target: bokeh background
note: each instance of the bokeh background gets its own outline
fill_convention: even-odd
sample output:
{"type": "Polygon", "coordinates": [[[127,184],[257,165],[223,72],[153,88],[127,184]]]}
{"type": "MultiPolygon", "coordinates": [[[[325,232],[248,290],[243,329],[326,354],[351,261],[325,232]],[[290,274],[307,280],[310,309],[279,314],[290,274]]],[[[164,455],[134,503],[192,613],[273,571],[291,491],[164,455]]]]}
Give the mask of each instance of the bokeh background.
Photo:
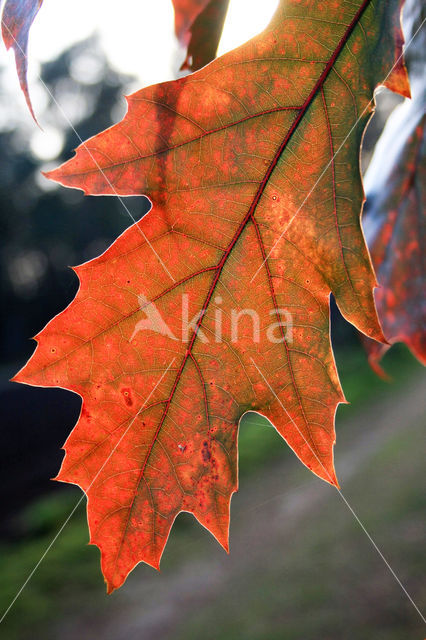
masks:
{"type": "MultiPolygon", "coordinates": [[[[164,555],[161,574],[140,564],[122,589],[107,598],[99,566],[99,550],[89,545],[83,500],[0,626],[0,636],[13,640],[35,638],[138,640],[164,639],[339,640],[423,638],[420,618],[340,495],[304,469],[268,422],[254,415],[245,417],[240,434],[240,491],[232,500],[231,553],[228,557],[188,513],[179,515],[164,555]]],[[[47,181],[40,173],[67,158],[79,142],[119,120],[125,111],[123,95],[136,87],[175,76],[184,56],[173,39],[169,1],[159,2],[157,11],[138,14],[139,41],[121,33],[126,23],[110,25],[114,15],[106,10],[104,27],[99,3],[85,15],[83,3],[75,1],[69,25],[64,12],[48,0],[35,25],[30,80],[36,112],[44,131],[39,130],[30,119],[17,88],[11,57],[0,51],[0,351],[1,355],[0,540],[0,618],[79,500],[80,489],[49,481],[60,468],[62,445],[79,415],[80,399],[67,391],[31,388],[10,383],[9,379],[25,362],[35,346],[29,339],[73,299],[78,279],[68,267],[98,256],[132,221],[115,198],[88,198],[47,181]],[[160,48],[154,30],[163,29],[160,48]]],[[[426,375],[404,346],[393,347],[383,362],[393,381],[383,382],[369,368],[359,338],[333,307],[333,341],[343,387],[350,405],[338,408],[336,466],[344,495],[419,607],[426,602],[424,540],[424,449],[420,446],[425,418],[426,375]]],[[[220,50],[237,45],[266,23],[276,3],[265,1],[261,20],[255,23],[260,8],[236,1],[232,5],[220,50]]],[[[364,171],[384,122],[399,98],[383,90],[378,93],[378,110],[368,128],[362,159],[364,171]]],[[[145,214],[149,205],[144,198],[129,198],[126,203],[135,219],[145,214]]],[[[128,1],[122,11],[132,11],[135,3],[128,1]]]]}

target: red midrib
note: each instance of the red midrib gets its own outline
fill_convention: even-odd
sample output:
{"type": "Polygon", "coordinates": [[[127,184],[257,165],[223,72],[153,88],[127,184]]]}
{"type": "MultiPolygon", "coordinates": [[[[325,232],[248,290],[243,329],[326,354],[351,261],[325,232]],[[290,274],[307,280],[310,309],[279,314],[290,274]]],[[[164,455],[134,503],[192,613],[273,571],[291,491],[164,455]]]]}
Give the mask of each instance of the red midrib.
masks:
{"type": "MultiPolygon", "coordinates": [[[[274,156],[258,188],[251,205],[228,246],[222,258],[217,266],[216,273],[202,307],[201,312],[182,362],[177,373],[169,396],[165,403],[165,407],[158,426],[146,455],[145,460],[140,472],[132,503],[129,507],[129,520],[134,499],[136,495],[148,461],[165,419],[184,368],[188,360],[192,355],[192,348],[197,337],[197,334],[214,292],[224,266],[231,252],[254,213],[269,180],[278,162],[288,143],[328,75],[335,62],[371,0],[364,0],[351,22],[314,86],[305,101],[274,156]]],[[[275,307],[277,302],[273,299],[275,307]]]]}

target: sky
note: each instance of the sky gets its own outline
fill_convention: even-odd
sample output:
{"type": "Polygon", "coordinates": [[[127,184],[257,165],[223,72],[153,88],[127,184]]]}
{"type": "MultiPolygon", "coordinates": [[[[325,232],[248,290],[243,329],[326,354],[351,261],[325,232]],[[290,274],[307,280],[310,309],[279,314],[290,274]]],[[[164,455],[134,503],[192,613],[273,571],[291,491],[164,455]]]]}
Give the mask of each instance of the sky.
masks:
{"type": "MultiPolygon", "coordinates": [[[[46,101],[43,88],[36,82],[41,63],[53,59],[65,49],[97,32],[100,43],[112,66],[119,71],[133,75],[138,78],[131,90],[174,78],[174,71],[185,56],[179,47],[173,34],[174,15],[171,0],[119,0],[45,0],[31,30],[29,48],[29,84],[35,112],[41,112],[46,101]]],[[[239,45],[263,29],[268,23],[278,4],[278,0],[231,0],[222,38],[219,48],[220,55],[239,45]]],[[[23,98],[15,99],[19,92],[12,55],[0,45],[0,65],[6,69],[2,77],[0,97],[0,111],[2,99],[13,99],[19,112],[27,111],[23,98]]]]}

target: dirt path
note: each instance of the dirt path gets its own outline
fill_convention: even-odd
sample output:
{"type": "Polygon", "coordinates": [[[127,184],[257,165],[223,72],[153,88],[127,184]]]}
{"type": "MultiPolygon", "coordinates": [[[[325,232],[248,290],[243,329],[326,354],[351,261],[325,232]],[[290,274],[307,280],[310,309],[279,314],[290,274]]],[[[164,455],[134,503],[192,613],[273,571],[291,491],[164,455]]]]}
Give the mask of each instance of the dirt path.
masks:
{"type": "MultiPolygon", "coordinates": [[[[370,555],[374,570],[399,607],[400,601],[406,616],[414,615],[400,590],[375,552],[336,491],[307,472],[295,458],[286,459],[243,481],[240,491],[233,499],[231,526],[231,552],[228,557],[204,531],[190,532],[181,542],[170,539],[169,544],[178,546],[179,561],[170,567],[164,562],[162,574],[153,573],[148,567],[140,566],[130,577],[126,585],[102,606],[102,610],[61,622],[58,632],[63,640],[94,638],[105,640],[143,640],[200,637],[188,629],[197,628],[197,618],[216,602],[218,611],[224,610],[226,615],[227,599],[236,607],[240,604],[246,608],[246,615],[250,615],[250,602],[254,608],[260,600],[266,608],[263,615],[269,615],[266,603],[277,598],[270,578],[287,559],[280,557],[289,554],[297,571],[303,571],[303,553],[297,540],[309,534],[315,545],[315,527],[319,530],[317,545],[321,539],[322,516],[325,511],[335,517],[339,527],[370,555]]],[[[335,450],[337,473],[344,493],[350,502],[355,494],[354,508],[358,511],[358,493],[353,489],[366,467],[371,474],[372,461],[386,444],[406,432],[407,439],[416,438],[415,431],[425,418],[426,375],[407,390],[387,398],[386,402],[371,406],[346,421],[342,410],[344,426],[338,434],[338,443],[335,450]]],[[[288,591],[289,566],[282,566],[282,579],[288,591]]],[[[204,629],[203,638],[226,637],[217,635],[210,629],[204,629]]],[[[231,628],[226,638],[247,638],[231,628]]],[[[261,630],[249,637],[271,638],[270,634],[263,636],[261,630]]],[[[383,472],[377,471],[377,484],[383,480],[383,472]]],[[[348,637],[342,633],[336,636],[332,634],[320,638],[348,637]]],[[[273,635],[277,638],[299,637],[290,635],[273,635]]],[[[282,596],[283,600],[291,595],[291,590],[282,596]]],[[[371,500],[383,500],[372,495],[371,500]]]]}

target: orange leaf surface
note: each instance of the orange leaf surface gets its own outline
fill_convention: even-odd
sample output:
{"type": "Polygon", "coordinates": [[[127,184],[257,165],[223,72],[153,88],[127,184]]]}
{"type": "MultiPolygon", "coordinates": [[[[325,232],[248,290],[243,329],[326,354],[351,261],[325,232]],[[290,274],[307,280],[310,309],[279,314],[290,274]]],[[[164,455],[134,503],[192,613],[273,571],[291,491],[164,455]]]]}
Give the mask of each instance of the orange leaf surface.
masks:
{"type": "Polygon", "coordinates": [[[408,94],[407,78],[401,61],[400,1],[283,1],[269,27],[259,36],[188,77],[144,89],[128,97],[128,112],[122,121],[79,147],[75,156],[48,177],[89,194],[148,195],[153,205],[149,214],[122,234],[103,255],[75,269],[81,285],[75,300],[38,335],[36,352],[15,380],[35,385],[65,387],[83,396],[80,419],[65,445],[66,454],[58,479],[80,485],[87,494],[91,542],[99,546],[109,592],[122,584],[130,570],[141,560],[157,568],[174,519],[181,510],[189,511],[228,549],[230,498],[237,489],[237,440],[240,417],[250,409],[266,416],[305,465],[333,486],[337,484],[333,462],[334,420],[337,403],[344,401],[335,366],[329,337],[329,296],[332,291],[344,317],[371,338],[383,340],[373,301],[375,280],[360,224],[363,193],[359,169],[359,146],[370,113],[372,92],[379,82],[408,94]]]}

